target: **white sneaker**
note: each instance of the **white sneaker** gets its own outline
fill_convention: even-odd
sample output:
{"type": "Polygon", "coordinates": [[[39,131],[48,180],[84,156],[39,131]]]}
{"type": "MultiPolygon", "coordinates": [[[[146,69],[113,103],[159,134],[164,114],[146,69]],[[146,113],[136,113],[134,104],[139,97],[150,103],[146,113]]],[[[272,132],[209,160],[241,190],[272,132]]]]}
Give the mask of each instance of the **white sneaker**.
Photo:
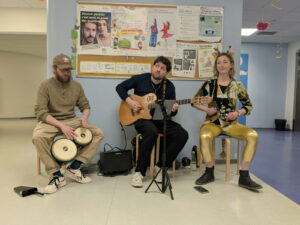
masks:
{"type": "Polygon", "coordinates": [[[65,172],[65,175],[70,178],[80,183],[82,183],[82,184],[91,182],[91,178],[83,174],[80,169],[72,170],[74,169],[67,168],[65,172]]]}
{"type": "Polygon", "coordinates": [[[139,187],[137,188],[143,187],[143,177],[141,173],[139,172],[135,172],[132,178],[131,185],[134,187],[139,187]]]}
{"type": "Polygon", "coordinates": [[[51,194],[54,193],[60,188],[66,185],[66,181],[64,177],[56,176],[54,176],[50,181],[46,187],[44,189],[43,193],[47,194],[51,194]]]}

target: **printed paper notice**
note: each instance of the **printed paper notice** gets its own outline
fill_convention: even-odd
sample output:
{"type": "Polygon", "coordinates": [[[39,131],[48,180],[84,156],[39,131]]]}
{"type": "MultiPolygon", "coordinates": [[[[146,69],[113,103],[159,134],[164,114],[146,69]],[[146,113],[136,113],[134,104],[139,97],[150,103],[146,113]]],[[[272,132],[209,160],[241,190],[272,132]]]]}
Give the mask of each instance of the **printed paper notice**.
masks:
{"type": "Polygon", "coordinates": [[[115,73],[115,63],[111,62],[97,62],[81,61],[80,64],[80,72],[83,73],[89,73],[87,74],[96,73],[115,73]]]}
{"type": "Polygon", "coordinates": [[[221,47],[222,47],[220,43],[215,43],[217,44],[200,44],[200,46],[198,48],[198,63],[199,73],[199,77],[211,77],[214,75],[213,72],[213,68],[215,60],[215,57],[211,54],[215,51],[214,48],[218,48],[221,52],[221,47]]]}
{"type": "Polygon", "coordinates": [[[221,41],[222,37],[223,29],[223,8],[217,7],[201,7],[201,10],[199,20],[199,32],[200,40],[210,42],[217,42],[221,41]]]}
{"type": "Polygon", "coordinates": [[[177,10],[178,15],[177,20],[178,27],[177,32],[177,40],[198,40],[200,39],[199,30],[199,23],[200,7],[190,6],[179,6],[178,5],[177,10]]]}
{"type": "Polygon", "coordinates": [[[149,72],[151,72],[151,64],[135,63],[124,63],[118,62],[120,63],[116,63],[116,74],[139,74],[149,72]]]}
{"type": "Polygon", "coordinates": [[[181,43],[177,43],[176,52],[176,57],[173,58],[173,70],[172,72],[173,76],[177,76],[184,77],[188,78],[195,77],[195,70],[197,55],[197,47],[198,45],[193,44],[181,43]]]}
{"type": "Polygon", "coordinates": [[[120,75],[120,74],[125,75],[131,75],[144,73],[149,72],[151,72],[151,64],[147,63],[132,63],[112,62],[101,62],[85,61],[81,61],[80,64],[80,71],[83,75],[84,73],[89,74],[103,74],[101,73],[120,75]]]}

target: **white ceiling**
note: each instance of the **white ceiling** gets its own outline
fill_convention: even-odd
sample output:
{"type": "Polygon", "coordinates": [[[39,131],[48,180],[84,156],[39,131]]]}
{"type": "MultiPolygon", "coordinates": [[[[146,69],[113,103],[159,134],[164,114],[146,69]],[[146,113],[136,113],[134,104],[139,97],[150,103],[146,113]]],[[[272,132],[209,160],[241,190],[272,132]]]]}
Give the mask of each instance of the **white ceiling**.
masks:
{"type": "MultiPolygon", "coordinates": [[[[274,31],[278,33],[272,35],[265,36],[255,34],[248,37],[242,37],[242,42],[252,42],[275,43],[286,43],[300,40],[300,0],[244,0],[243,7],[243,28],[254,28],[258,22],[262,20],[272,22],[267,31],[274,31]],[[275,7],[271,7],[273,3],[275,7]]],[[[0,34],[0,50],[5,51],[10,51],[46,57],[46,35],[28,35],[0,34]]],[[[47,0],[44,1],[40,0],[0,0],[0,7],[38,8],[46,8],[47,0]]]]}
{"type": "Polygon", "coordinates": [[[279,43],[287,43],[300,40],[300,0],[244,0],[243,7],[243,28],[255,28],[257,22],[263,20],[272,23],[266,31],[272,31],[277,32],[276,34],[267,36],[257,35],[258,32],[248,37],[242,37],[242,42],[256,42],[279,43]]]}

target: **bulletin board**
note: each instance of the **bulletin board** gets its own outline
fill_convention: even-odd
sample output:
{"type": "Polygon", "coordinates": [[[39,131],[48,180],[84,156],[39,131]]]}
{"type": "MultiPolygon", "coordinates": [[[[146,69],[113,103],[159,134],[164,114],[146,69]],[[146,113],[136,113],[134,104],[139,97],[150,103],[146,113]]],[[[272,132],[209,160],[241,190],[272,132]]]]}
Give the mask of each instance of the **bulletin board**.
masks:
{"type": "Polygon", "coordinates": [[[172,63],[172,70],[168,73],[168,78],[175,79],[185,79],[192,80],[207,79],[213,75],[213,65],[214,61],[212,53],[216,47],[221,51],[221,45],[223,33],[223,7],[193,6],[155,5],[120,4],[95,2],[78,2],[77,7],[77,23],[75,27],[77,28],[76,42],[76,52],[72,57],[75,61],[77,73],[78,77],[104,77],[108,78],[123,77],[129,77],[133,75],[147,72],[151,72],[153,62],[158,56],[162,55],[169,58],[172,63]]]}

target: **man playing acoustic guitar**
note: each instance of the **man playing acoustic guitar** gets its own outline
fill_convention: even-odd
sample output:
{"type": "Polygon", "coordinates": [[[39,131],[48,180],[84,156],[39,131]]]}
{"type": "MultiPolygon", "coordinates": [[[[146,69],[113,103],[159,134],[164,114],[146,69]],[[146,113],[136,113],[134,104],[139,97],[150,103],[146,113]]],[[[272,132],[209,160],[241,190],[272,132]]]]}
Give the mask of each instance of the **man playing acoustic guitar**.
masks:
{"type": "MultiPolygon", "coordinates": [[[[127,91],[134,88],[134,94],[140,96],[144,96],[150,93],[154,93],[158,100],[163,99],[172,100],[176,100],[175,88],[172,82],[165,77],[171,69],[171,63],[167,58],[160,56],[153,62],[152,73],[146,73],[133,76],[130,78],[117,85],[116,90],[122,100],[124,100],[129,106],[133,113],[137,113],[144,110],[142,103],[135,100],[128,95],[127,91]],[[165,82],[165,89],[163,87],[165,82]]],[[[134,122],[135,129],[142,135],[142,140],[140,146],[136,169],[131,182],[133,187],[143,187],[143,179],[150,161],[150,157],[152,149],[156,141],[158,133],[162,133],[163,129],[163,120],[156,120],[140,118],[134,122]]],[[[188,139],[188,132],[178,124],[170,119],[167,120],[166,139],[167,141],[166,146],[166,166],[171,167],[172,163],[176,158],[179,153],[184,146],[188,139]]],[[[179,105],[175,102],[171,108],[171,117],[176,115],[179,107],[179,105]]],[[[159,161],[156,166],[161,167],[163,162],[159,161]]]]}

